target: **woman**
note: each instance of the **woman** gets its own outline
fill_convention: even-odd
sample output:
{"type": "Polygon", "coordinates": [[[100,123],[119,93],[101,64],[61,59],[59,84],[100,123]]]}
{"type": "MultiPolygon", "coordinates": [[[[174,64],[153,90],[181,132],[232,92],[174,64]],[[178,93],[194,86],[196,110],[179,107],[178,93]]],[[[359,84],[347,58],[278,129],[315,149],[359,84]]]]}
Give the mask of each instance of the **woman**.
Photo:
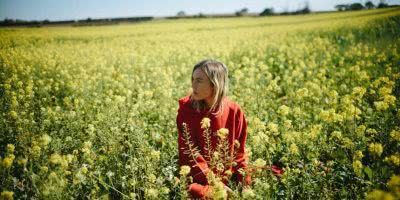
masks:
{"type": "MultiPolygon", "coordinates": [[[[246,129],[247,125],[244,115],[239,105],[232,101],[227,97],[228,83],[228,72],[227,68],[223,63],[213,60],[204,60],[194,66],[192,73],[192,94],[179,100],[179,108],[176,121],[178,129],[179,166],[187,165],[192,167],[189,174],[193,179],[193,183],[189,186],[189,193],[195,198],[204,198],[209,194],[211,189],[208,185],[207,175],[210,170],[209,165],[210,158],[204,155],[208,155],[206,139],[204,132],[207,126],[201,124],[202,120],[206,118],[209,125],[209,130],[214,133],[222,128],[226,128],[229,132],[226,138],[229,145],[229,152],[235,163],[233,166],[224,166],[226,171],[230,171],[233,175],[235,181],[241,182],[247,186],[251,181],[250,176],[243,177],[241,171],[245,170],[247,163],[247,157],[245,153],[245,146],[247,135],[246,129]],[[198,149],[200,154],[195,158],[188,153],[188,138],[184,136],[185,131],[189,133],[190,137],[190,141],[198,149]]],[[[218,141],[218,135],[211,134],[211,150],[216,148],[218,141]]],[[[228,190],[230,188],[224,187],[228,190]]]]}

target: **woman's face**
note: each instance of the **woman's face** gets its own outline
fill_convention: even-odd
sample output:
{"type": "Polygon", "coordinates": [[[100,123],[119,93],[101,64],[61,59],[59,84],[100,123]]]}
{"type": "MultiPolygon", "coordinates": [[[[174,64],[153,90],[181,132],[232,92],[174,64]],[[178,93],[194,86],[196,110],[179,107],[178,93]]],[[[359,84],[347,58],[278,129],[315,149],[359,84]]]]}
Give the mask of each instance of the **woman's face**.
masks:
{"type": "Polygon", "coordinates": [[[211,104],[213,99],[212,96],[213,91],[213,87],[206,74],[199,68],[198,68],[193,72],[192,81],[192,90],[193,88],[192,98],[197,101],[203,100],[209,105],[211,104]]]}

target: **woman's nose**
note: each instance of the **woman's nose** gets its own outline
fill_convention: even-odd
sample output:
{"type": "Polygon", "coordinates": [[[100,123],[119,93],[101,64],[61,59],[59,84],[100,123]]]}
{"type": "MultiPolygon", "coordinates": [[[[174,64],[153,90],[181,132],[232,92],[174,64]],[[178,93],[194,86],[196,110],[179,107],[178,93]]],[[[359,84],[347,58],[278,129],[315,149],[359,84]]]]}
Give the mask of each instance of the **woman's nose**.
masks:
{"type": "Polygon", "coordinates": [[[192,84],[192,88],[194,91],[197,87],[197,85],[194,81],[192,84]]]}

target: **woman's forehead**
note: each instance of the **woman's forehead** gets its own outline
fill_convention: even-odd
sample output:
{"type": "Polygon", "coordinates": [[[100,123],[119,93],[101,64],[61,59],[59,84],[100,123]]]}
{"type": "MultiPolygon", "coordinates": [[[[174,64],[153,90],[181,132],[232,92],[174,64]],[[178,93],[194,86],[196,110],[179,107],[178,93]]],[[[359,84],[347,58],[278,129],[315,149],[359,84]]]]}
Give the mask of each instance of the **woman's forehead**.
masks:
{"type": "Polygon", "coordinates": [[[197,68],[193,73],[193,78],[200,78],[205,79],[207,77],[203,70],[201,68],[197,68]]]}

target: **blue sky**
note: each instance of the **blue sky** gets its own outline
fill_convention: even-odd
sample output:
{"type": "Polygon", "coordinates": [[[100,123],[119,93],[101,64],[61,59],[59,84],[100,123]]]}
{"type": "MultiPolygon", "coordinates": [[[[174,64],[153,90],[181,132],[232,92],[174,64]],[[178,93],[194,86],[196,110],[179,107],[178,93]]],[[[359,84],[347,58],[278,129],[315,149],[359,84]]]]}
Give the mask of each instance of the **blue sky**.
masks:
{"type": "MultiPolygon", "coordinates": [[[[260,12],[267,7],[273,7],[275,11],[279,12],[285,10],[292,11],[303,7],[306,0],[148,0],[144,1],[132,0],[0,0],[0,21],[6,18],[28,20],[43,20],[47,19],[52,21],[85,19],[89,17],[94,18],[128,17],[147,16],[174,16],[181,10],[188,14],[197,14],[201,12],[205,14],[226,13],[232,13],[243,8],[248,8],[250,12],[260,12]]],[[[368,0],[308,0],[311,10],[313,11],[334,10],[334,6],[338,4],[357,2],[363,3],[368,0]]],[[[391,4],[400,4],[400,0],[386,0],[391,4]]],[[[372,0],[376,5],[380,0],[372,0]]]]}

